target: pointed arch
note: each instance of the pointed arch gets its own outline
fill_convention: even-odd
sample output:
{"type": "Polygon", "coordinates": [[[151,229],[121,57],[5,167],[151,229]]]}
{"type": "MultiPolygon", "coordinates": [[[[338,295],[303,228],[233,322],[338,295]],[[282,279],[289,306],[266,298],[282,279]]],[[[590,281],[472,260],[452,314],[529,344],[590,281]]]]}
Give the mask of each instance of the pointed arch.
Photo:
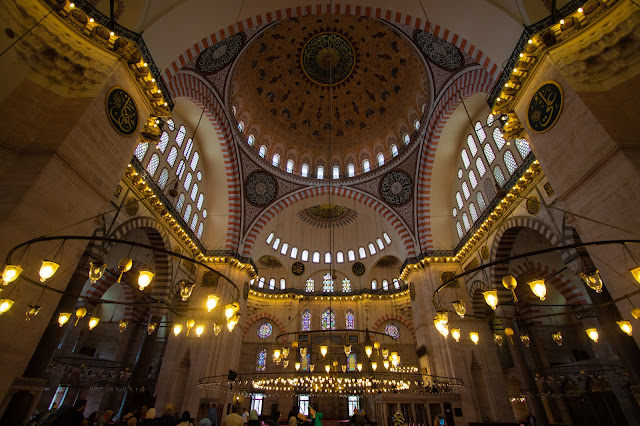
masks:
{"type": "MultiPolygon", "coordinates": [[[[243,340],[251,326],[258,321],[262,319],[267,319],[273,322],[277,326],[279,330],[279,334],[282,334],[286,332],[285,327],[282,321],[275,315],[267,312],[263,312],[252,317],[248,318],[243,327],[243,340]]],[[[281,341],[286,341],[288,336],[283,336],[281,341]]]]}

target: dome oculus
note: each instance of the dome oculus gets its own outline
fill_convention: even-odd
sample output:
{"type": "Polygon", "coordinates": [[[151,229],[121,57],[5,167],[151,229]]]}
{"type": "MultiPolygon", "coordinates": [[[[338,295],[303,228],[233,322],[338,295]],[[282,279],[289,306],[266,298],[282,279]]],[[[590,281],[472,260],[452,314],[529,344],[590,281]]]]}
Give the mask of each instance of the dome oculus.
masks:
{"type": "Polygon", "coordinates": [[[309,80],[322,86],[331,86],[340,84],[350,77],[356,65],[356,53],[353,46],[349,40],[341,34],[333,32],[324,32],[313,36],[307,41],[302,49],[300,57],[300,62],[302,70],[309,80]]]}

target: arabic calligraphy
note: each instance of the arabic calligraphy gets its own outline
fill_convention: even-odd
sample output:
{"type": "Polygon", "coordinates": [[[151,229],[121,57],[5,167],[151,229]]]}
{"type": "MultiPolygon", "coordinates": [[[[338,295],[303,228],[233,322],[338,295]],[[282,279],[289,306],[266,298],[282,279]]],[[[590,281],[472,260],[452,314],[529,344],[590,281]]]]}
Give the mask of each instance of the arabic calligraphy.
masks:
{"type": "Polygon", "coordinates": [[[303,48],[300,59],[302,68],[309,79],[318,84],[325,86],[337,85],[344,81],[351,75],[356,63],[356,54],[354,49],[349,40],[341,34],[330,32],[324,32],[316,35],[309,39],[303,48]]]}
{"type": "Polygon", "coordinates": [[[560,114],[563,105],[562,92],[561,88],[556,82],[547,82],[538,88],[534,94],[529,104],[528,113],[529,126],[535,131],[539,132],[543,132],[551,128],[557,120],[560,114]]]}
{"type": "Polygon", "coordinates": [[[107,97],[107,112],[110,122],[119,133],[126,135],[131,135],[136,131],[138,124],[138,111],[134,101],[129,93],[122,89],[118,88],[113,88],[109,93],[107,97]]]}

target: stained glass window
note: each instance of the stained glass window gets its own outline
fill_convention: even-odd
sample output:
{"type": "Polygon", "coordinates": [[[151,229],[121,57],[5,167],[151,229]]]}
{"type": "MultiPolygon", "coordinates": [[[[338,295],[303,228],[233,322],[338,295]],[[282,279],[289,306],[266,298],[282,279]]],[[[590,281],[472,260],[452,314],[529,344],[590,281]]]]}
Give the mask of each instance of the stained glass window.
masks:
{"type": "Polygon", "coordinates": [[[178,153],[176,147],[172,147],[167,157],[167,161],[170,166],[173,166],[175,163],[176,158],[178,153]]]}
{"type": "Polygon", "coordinates": [[[193,147],[193,142],[192,138],[189,138],[185,147],[184,152],[185,159],[187,159],[188,160],[191,154],[193,147]]]}
{"type": "Polygon", "coordinates": [[[167,132],[166,131],[161,134],[159,142],[157,144],[157,148],[161,151],[159,152],[164,153],[168,144],[169,140],[169,136],[167,132]]]}
{"type": "Polygon", "coordinates": [[[259,155],[264,158],[266,154],[266,146],[262,145],[259,149],[259,155]]]}
{"type": "Polygon", "coordinates": [[[253,146],[253,145],[255,141],[255,136],[252,134],[250,134],[247,139],[247,142],[249,146],[253,146]]]}
{"type": "Polygon", "coordinates": [[[340,170],[338,166],[334,166],[332,170],[332,178],[335,179],[339,179],[340,175],[340,170]]]}
{"type": "Polygon", "coordinates": [[[366,173],[370,171],[370,164],[368,160],[364,160],[363,163],[363,172],[366,173]]]}
{"type": "Polygon", "coordinates": [[[470,166],[470,162],[467,151],[464,148],[461,153],[461,157],[463,161],[465,168],[467,168],[470,166]]]}
{"type": "Polygon", "coordinates": [[[180,212],[184,204],[185,200],[185,195],[182,193],[181,193],[176,204],[176,209],[179,213],[180,212]]]}
{"type": "Polygon", "coordinates": [[[322,312],[321,317],[321,321],[322,329],[325,330],[335,330],[335,315],[334,311],[329,308],[327,308],[322,312]]]}
{"type": "Polygon", "coordinates": [[[504,154],[504,161],[509,172],[509,175],[513,174],[517,168],[517,164],[515,160],[511,151],[507,150],[504,154]]]}
{"type": "Polygon", "coordinates": [[[384,165],[384,155],[381,153],[380,152],[377,156],[378,167],[384,165]]]}
{"type": "Polygon", "coordinates": [[[347,310],[346,313],[346,328],[351,330],[355,328],[355,315],[353,310],[347,310]]]}
{"type": "Polygon", "coordinates": [[[347,358],[347,370],[351,372],[356,371],[357,364],[356,355],[356,354],[352,352],[349,355],[347,358]]]}
{"type": "Polygon", "coordinates": [[[272,333],[272,325],[268,322],[264,322],[259,327],[258,326],[257,333],[259,337],[264,339],[269,337],[272,333]]]}
{"type": "Polygon", "coordinates": [[[496,127],[493,132],[493,135],[494,141],[499,151],[503,148],[506,143],[506,142],[500,129],[496,127]]]}
{"type": "Polygon", "coordinates": [[[314,292],[315,290],[315,284],[313,279],[311,278],[309,278],[306,282],[306,291],[309,292],[314,292]]]}
{"type": "Polygon", "coordinates": [[[168,171],[165,167],[162,171],[158,180],[158,184],[160,189],[163,190],[165,187],[167,183],[169,175],[168,171]]]}
{"type": "MultiPolygon", "coordinates": [[[[190,166],[191,170],[194,171],[195,171],[196,168],[199,160],[199,153],[197,152],[195,152],[191,161],[190,166]]],[[[198,172],[198,180],[201,180],[201,172],[198,172]]]]}
{"type": "Polygon", "coordinates": [[[323,179],[324,175],[324,167],[322,166],[318,166],[317,171],[317,176],[316,174],[317,179],[323,179]]]}
{"type": "Polygon", "coordinates": [[[334,291],[333,284],[333,280],[331,275],[330,274],[326,274],[323,278],[323,292],[332,292],[334,291]]]}
{"type": "Polygon", "coordinates": [[[349,177],[353,177],[355,174],[355,168],[354,164],[348,164],[347,168],[349,177]]]}
{"type": "Polygon", "coordinates": [[[495,159],[495,155],[492,148],[490,144],[485,144],[483,149],[484,149],[485,156],[488,162],[488,164],[491,164],[495,159]]]}
{"type": "Polygon", "coordinates": [[[459,238],[462,238],[464,234],[463,235],[463,230],[461,225],[459,221],[456,222],[456,227],[459,238]]]}
{"type": "Polygon", "coordinates": [[[272,160],[272,165],[276,166],[277,167],[279,165],[280,155],[276,153],[276,154],[273,155],[272,160]]]}
{"type": "Polygon", "coordinates": [[[480,141],[481,144],[486,138],[486,134],[481,123],[478,120],[475,125],[475,131],[479,141],[480,141]]]}
{"type": "Polygon", "coordinates": [[[473,157],[476,155],[478,150],[476,142],[471,135],[468,135],[467,142],[472,158],[473,157]]]}
{"type": "Polygon", "coordinates": [[[347,278],[345,278],[342,282],[342,291],[345,292],[351,292],[351,281],[347,278]]]}
{"type": "Polygon", "coordinates": [[[522,158],[524,159],[531,151],[530,145],[526,139],[516,139],[515,142],[516,147],[518,150],[522,158]]]}
{"type": "Polygon", "coordinates": [[[385,334],[386,334],[396,340],[399,338],[399,331],[398,326],[392,323],[388,323],[385,328],[385,334]]]}
{"type": "Polygon", "coordinates": [[[159,158],[158,154],[154,153],[150,159],[148,164],[147,166],[147,170],[150,176],[154,177],[159,164],[159,158]]]}
{"type": "Polygon", "coordinates": [[[483,196],[481,192],[478,192],[476,198],[478,205],[479,210],[482,212],[486,207],[485,201],[483,196]]]}
{"type": "Polygon", "coordinates": [[[286,164],[286,172],[291,173],[292,173],[294,168],[294,164],[293,160],[288,160],[286,164]]]}
{"type": "Polygon", "coordinates": [[[469,181],[472,187],[472,189],[475,189],[477,185],[477,179],[475,174],[473,170],[470,170],[469,173],[469,181]]]}
{"type": "Polygon", "coordinates": [[[476,160],[476,167],[481,178],[482,177],[483,177],[486,172],[486,169],[481,157],[478,157],[476,160]]]}
{"type": "Polygon", "coordinates": [[[181,146],[184,139],[186,135],[186,129],[184,125],[181,125],[179,129],[177,134],[175,138],[175,142],[176,142],[178,146],[181,146]]]}
{"type": "Polygon", "coordinates": [[[403,137],[403,138],[405,145],[410,143],[410,138],[409,134],[405,133],[403,137]]]}
{"type": "Polygon", "coordinates": [[[258,353],[256,361],[256,371],[265,371],[266,367],[266,363],[267,353],[265,348],[258,353]]]}
{"type": "Polygon", "coordinates": [[[147,151],[148,147],[148,142],[143,142],[145,143],[140,143],[136,148],[134,154],[136,158],[140,161],[142,161],[147,151]]]}
{"type": "Polygon", "coordinates": [[[311,369],[309,368],[310,364],[310,355],[311,354],[307,353],[305,355],[300,357],[301,367],[301,371],[303,371],[307,372],[311,369]]]}
{"type": "Polygon", "coordinates": [[[303,311],[301,319],[301,331],[310,331],[311,327],[311,311],[307,309],[303,311]]]}
{"type": "Polygon", "coordinates": [[[308,164],[302,164],[301,170],[301,174],[303,177],[307,177],[309,172],[309,168],[308,164]]]}

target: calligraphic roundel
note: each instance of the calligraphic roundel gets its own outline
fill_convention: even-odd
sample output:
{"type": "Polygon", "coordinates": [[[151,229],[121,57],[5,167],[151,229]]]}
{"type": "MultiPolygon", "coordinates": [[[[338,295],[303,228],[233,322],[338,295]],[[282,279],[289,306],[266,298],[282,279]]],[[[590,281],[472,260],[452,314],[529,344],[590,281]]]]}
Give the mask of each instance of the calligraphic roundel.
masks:
{"type": "Polygon", "coordinates": [[[139,117],[138,111],[132,96],[122,88],[115,87],[110,90],[107,96],[106,103],[107,116],[114,128],[120,133],[126,136],[133,134],[137,130],[139,117]]]}
{"type": "Polygon", "coordinates": [[[547,81],[540,85],[533,95],[528,107],[527,117],[530,128],[534,131],[540,133],[548,130],[556,124],[563,106],[563,95],[561,86],[557,83],[552,81],[547,81]]]}

